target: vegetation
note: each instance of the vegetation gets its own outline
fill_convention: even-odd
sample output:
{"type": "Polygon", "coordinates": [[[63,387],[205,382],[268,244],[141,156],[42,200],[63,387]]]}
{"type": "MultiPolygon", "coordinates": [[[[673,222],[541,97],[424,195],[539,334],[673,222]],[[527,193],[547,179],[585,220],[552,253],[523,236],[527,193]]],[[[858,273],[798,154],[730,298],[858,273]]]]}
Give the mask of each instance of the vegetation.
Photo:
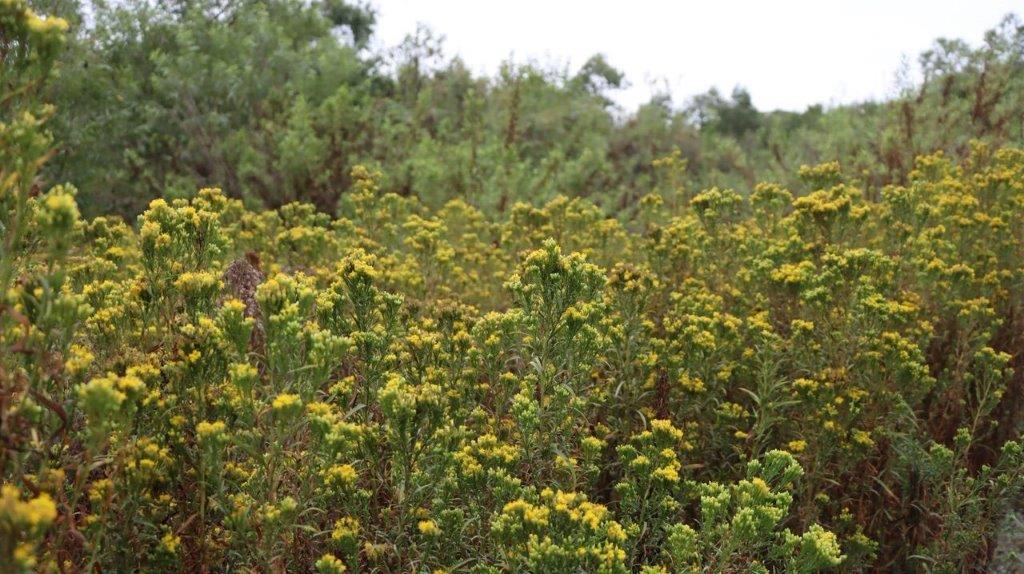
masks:
{"type": "Polygon", "coordinates": [[[374,21],[371,11],[332,0],[298,3],[293,0],[129,0],[78,5],[78,0],[48,0],[60,15],[75,23],[52,94],[58,111],[53,124],[59,152],[48,165],[47,180],[57,183],[74,182],[87,215],[118,214],[134,218],[154,198],[193,197],[197,189],[213,186],[257,209],[303,200],[332,215],[356,164],[382,172],[381,189],[418,199],[436,209],[457,197],[490,215],[506,213],[516,201],[545,202],[559,195],[587,198],[610,213],[624,211],[663,180],[651,162],[678,149],[687,166],[679,174],[691,188],[729,187],[748,194],[760,180],[795,186],[798,166],[840,160],[845,177],[876,196],[887,183],[905,184],[917,155],[942,150],[951,158],[966,158],[972,138],[996,146],[1024,144],[1024,34],[1020,20],[1008,16],[977,49],[958,41],[940,41],[920,58],[923,83],[906,85],[897,100],[824,109],[817,105],[801,113],[759,111],[743,88],[726,97],[713,90],[679,107],[662,95],[630,115],[617,112],[608,96],[626,80],[599,54],[574,72],[547,70],[536,65],[507,63],[495,78],[474,76],[458,58],[446,58],[440,38],[421,29],[395,50],[376,52],[367,48],[374,21]]]}
{"type": "Polygon", "coordinates": [[[510,65],[497,80],[473,78],[456,60],[438,67],[429,35],[412,39],[392,74],[365,49],[373,14],[341,3],[176,3],[97,5],[89,28],[62,4],[51,7],[70,19],[38,17],[22,0],[0,0],[0,487],[0,571],[179,571],[763,572],[960,571],[983,568],[991,556],[995,526],[1024,481],[1021,392],[1024,388],[1024,151],[1017,148],[1022,28],[1011,18],[977,51],[946,41],[924,58],[931,69],[912,99],[796,114],[760,113],[740,90],[728,101],[711,92],[680,113],[661,100],[618,122],[602,92],[622,78],[599,57],[570,79],[510,65]]]}

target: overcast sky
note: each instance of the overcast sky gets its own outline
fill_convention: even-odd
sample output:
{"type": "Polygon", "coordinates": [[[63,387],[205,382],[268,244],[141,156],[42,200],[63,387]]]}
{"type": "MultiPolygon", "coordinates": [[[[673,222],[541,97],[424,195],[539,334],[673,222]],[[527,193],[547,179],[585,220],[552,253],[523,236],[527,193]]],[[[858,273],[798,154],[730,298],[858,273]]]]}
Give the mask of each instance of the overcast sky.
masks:
{"type": "Polygon", "coordinates": [[[835,104],[889,96],[894,90],[896,74],[905,60],[911,63],[939,37],[962,38],[975,45],[1008,12],[1022,13],[1021,0],[717,0],[704,2],[636,0],[626,2],[595,0],[370,0],[378,11],[377,41],[386,47],[396,45],[421,22],[444,37],[447,55],[459,54],[474,71],[493,73],[503,60],[534,61],[574,70],[596,52],[604,53],[612,65],[624,72],[631,86],[612,95],[628,111],[667,87],[676,104],[715,85],[727,95],[737,83],[748,88],[758,109],[802,110],[813,103],[835,104]]]}

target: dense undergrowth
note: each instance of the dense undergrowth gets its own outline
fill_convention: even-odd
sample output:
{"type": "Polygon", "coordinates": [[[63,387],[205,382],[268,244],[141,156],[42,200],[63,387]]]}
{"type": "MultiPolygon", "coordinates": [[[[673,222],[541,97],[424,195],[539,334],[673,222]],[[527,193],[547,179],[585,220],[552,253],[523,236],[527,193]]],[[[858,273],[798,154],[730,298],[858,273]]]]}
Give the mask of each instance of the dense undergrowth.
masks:
{"type": "MultiPolygon", "coordinates": [[[[107,216],[82,220],[70,185],[41,190],[34,182],[52,144],[43,126],[52,109],[31,97],[60,46],[62,23],[38,18],[15,0],[0,0],[0,22],[23,49],[5,61],[5,80],[22,82],[4,101],[0,131],[0,288],[0,571],[537,571],[542,572],[955,571],[981,569],[992,554],[993,529],[1021,482],[1021,307],[1024,302],[1024,152],[978,145],[962,163],[937,154],[919,157],[906,183],[869,198],[832,163],[799,169],[800,186],[758,185],[749,197],[718,187],[699,192],[680,186],[643,196],[635,210],[614,218],[584,200],[559,197],[543,204],[516,203],[498,218],[456,199],[436,209],[379,188],[380,174],[357,166],[336,218],[299,203],[257,212],[211,188],[188,200],[155,200],[134,223],[107,216]]],[[[658,160],[657,170],[679,169],[678,157],[658,160]]]]}

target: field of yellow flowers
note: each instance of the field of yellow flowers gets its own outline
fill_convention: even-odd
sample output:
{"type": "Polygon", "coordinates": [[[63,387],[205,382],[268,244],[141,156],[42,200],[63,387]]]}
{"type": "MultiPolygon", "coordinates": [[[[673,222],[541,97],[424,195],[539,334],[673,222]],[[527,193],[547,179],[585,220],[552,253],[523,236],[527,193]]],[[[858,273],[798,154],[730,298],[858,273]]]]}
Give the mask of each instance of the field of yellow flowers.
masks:
{"type": "MultiPolygon", "coordinates": [[[[502,216],[489,216],[458,199],[433,212],[415,199],[379,191],[379,173],[357,167],[336,218],[299,203],[274,211],[253,211],[215,189],[202,189],[192,200],[154,201],[136,222],[80,218],[72,186],[38,190],[31,177],[47,157],[46,106],[29,106],[14,95],[1,104],[19,107],[0,128],[0,572],[90,572],[671,572],[966,571],[982,569],[992,554],[994,528],[1024,481],[1024,456],[1020,440],[1024,307],[1024,151],[976,146],[970,160],[957,166],[940,155],[920,157],[909,181],[871,197],[840,177],[837,163],[801,168],[802,190],[762,183],[749,198],[724,189],[652,191],[631,211],[612,218],[584,200],[559,198],[542,205],[517,204],[502,216]]],[[[25,86],[47,75],[47,52],[60,42],[60,21],[39,19],[16,0],[0,0],[0,22],[22,37],[25,86]]],[[[670,156],[658,168],[678,168],[670,156]]]]}

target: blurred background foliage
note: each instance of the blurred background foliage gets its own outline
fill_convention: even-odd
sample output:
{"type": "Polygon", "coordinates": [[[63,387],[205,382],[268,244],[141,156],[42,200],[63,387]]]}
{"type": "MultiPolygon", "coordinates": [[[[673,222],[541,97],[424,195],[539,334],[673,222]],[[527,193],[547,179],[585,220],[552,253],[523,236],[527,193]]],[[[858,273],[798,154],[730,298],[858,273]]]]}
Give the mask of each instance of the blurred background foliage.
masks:
{"type": "Polygon", "coordinates": [[[830,107],[812,106],[802,112],[757,110],[748,92],[739,87],[727,96],[714,89],[678,104],[663,94],[628,114],[615,106],[608,95],[627,79],[599,54],[574,72],[508,62],[493,78],[473,74],[459,58],[444,54],[442,37],[427,29],[416,30],[399,46],[385,50],[370,49],[376,17],[371,6],[336,0],[121,0],[35,0],[36,10],[61,16],[73,23],[57,80],[49,85],[57,112],[51,125],[59,151],[41,177],[48,183],[74,182],[85,214],[114,213],[134,217],[155,197],[188,197],[204,186],[217,186],[252,205],[275,208],[295,200],[309,201],[325,212],[334,212],[355,164],[371,166],[386,174],[381,187],[436,207],[458,197],[488,213],[503,213],[517,201],[542,202],[559,194],[588,197],[609,212],[628,216],[643,193],[665,190],[691,195],[712,185],[748,192],[758,180],[791,185],[799,166],[841,159],[845,177],[875,194],[889,183],[904,183],[917,155],[943,149],[950,157],[965,157],[973,138],[998,146],[1024,144],[1024,24],[1008,15],[975,48],[960,40],[940,40],[919,57],[921,81],[902,81],[893,100],[830,107]]]}

